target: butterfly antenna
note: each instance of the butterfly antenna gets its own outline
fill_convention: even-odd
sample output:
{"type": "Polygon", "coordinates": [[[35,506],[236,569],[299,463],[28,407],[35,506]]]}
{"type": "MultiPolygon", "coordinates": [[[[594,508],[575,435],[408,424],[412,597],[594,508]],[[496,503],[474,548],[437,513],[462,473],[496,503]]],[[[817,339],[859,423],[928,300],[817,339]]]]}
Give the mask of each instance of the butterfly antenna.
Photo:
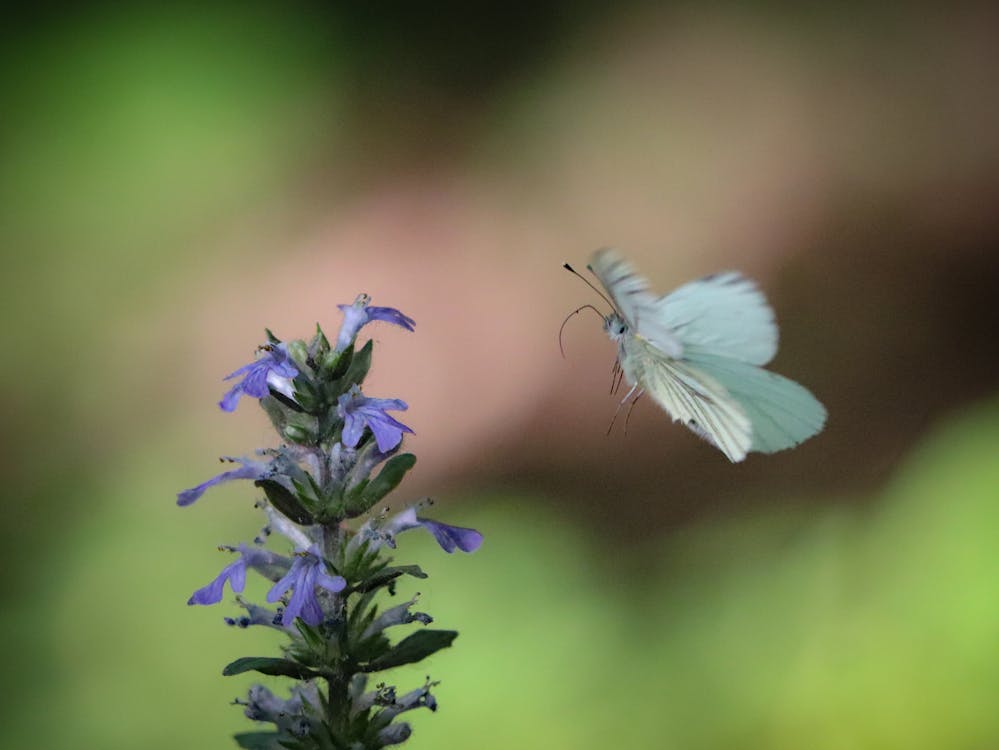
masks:
{"type": "Polygon", "coordinates": [[[561,355],[564,359],[565,357],[564,349],[562,339],[564,327],[570,319],[584,309],[590,309],[597,313],[602,321],[605,317],[592,305],[588,304],[580,307],[570,313],[564,320],[560,327],[558,336],[561,355]]]}
{"type": "Polygon", "coordinates": [[[597,287],[593,284],[585,277],[579,273],[567,262],[562,265],[563,267],[579,278],[601,297],[611,308],[615,310],[617,309],[613,302],[597,287]]]}

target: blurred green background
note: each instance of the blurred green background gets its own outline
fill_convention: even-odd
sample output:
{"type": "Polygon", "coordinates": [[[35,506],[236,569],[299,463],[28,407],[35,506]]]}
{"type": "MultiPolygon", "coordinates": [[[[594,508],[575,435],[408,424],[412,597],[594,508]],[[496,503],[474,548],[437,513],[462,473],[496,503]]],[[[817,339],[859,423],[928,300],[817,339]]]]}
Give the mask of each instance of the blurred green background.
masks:
{"type": "Polygon", "coordinates": [[[230,659],[275,650],[273,634],[229,630],[220,620],[235,607],[187,608],[184,601],[225,563],[214,546],[252,538],[260,526],[248,486],[223,487],[186,511],[174,507],[174,494],[216,472],[218,454],[243,454],[270,441],[265,420],[247,403],[233,416],[216,410],[223,375],[249,360],[265,325],[288,338],[308,335],[316,321],[335,331],[338,304],[362,291],[417,318],[416,334],[376,329],[375,395],[406,398],[419,465],[394,502],[434,494],[440,519],[481,528],[487,542],[474,556],[446,557],[427,539],[405,538],[398,551],[425,566],[422,607],[462,633],[454,648],[394,680],[402,687],[440,678],[438,714],[415,715],[412,748],[999,748],[999,357],[994,324],[999,288],[999,16],[989,3],[901,10],[858,4],[817,11],[763,4],[585,4],[551,1],[525,9],[250,3],[144,9],[94,5],[11,18],[0,38],[0,233],[4,262],[2,579],[0,745],[12,748],[222,748],[250,724],[230,702],[252,681],[219,674],[230,659]],[[564,315],[593,296],[559,267],[609,243],[622,246],[659,290],[728,266],[758,277],[781,319],[782,349],[775,368],[808,385],[830,408],[827,431],[797,450],[732,465],[645,403],[627,429],[604,435],[615,404],[606,394],[613,351],[592,318],[572,321],[561,360],[555,336],[564,315]]]}

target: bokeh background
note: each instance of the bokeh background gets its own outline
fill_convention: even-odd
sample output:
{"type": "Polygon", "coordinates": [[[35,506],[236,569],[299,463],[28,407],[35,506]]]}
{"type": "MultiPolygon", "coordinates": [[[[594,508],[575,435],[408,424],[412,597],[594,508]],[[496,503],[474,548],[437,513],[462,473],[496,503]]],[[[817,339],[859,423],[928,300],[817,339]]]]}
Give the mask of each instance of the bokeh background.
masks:
{"type": "Polygon", "coordinates": [[[250,538],[260,526],[248,485],[221,488],[184,511],[173,494],[217,472],[217,455],[246,453],[273,439],[252,403],[227,416],[216,408],[224,375],[250,359],[266,325],[287,339],[339,324],[335,305],[363,291],[417,319],[416,334],[379,326],[371,394],[408,400],[418,464],[394,502],[434,494],[440,519],[481,528],[487,543],[474,556],[446,557],[428,540],[405,537],[399,553],[429,570],[421,601],[442,626],[462,630],[455,647],[394,681],[421,684],[425,670],[441,680],[439,713],[413,716],[418,748],[999,748],[999,354],[995,327],[999,282],[999,16],[992,4],[790,6],[773,3],[574,3],[552,0],[524,6],[255,3],[125,9],[94,4],[11,18],[0,34],[0,238],[3,250],[3,480],[0,746],[12,748],[202,748],[231,746],[230,733],[252,727],[229,702],[253,680],[220,676],[231,658],[275,650],[273,635],[225,628],[232,605],[192,609],[183,603],[226,562],[214,546],[250,538]],[[609,436],[611,344],[588,312],[566,325],[563,359],[555,336],[566,313],[596,296],[560,267],[615,244],[663,291],[700,274],[736,267],[758,279],[778,311],[783,343],[774,368],[808,385],[830,408],[827,430],[796,450],[734,465],[645,402],[609,436]]]}

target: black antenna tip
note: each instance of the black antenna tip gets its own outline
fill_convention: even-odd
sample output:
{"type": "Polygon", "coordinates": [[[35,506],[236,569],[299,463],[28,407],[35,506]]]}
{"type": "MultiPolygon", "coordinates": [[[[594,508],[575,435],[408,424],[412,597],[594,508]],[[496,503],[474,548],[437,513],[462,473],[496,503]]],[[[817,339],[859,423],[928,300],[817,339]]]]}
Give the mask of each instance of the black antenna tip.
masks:
{"type": "Polygon", "coordinates": [[[563,263],[563,268],[570,271],[571,272],[575,273],[574,269],[571,266],[568,262],[563,263]]]}

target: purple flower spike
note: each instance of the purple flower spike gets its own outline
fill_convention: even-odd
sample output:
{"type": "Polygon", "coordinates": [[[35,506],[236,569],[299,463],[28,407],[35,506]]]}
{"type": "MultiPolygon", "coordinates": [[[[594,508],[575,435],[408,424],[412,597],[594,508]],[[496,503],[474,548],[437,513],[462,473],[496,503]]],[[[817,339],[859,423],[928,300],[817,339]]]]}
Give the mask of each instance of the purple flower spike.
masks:
{"type": "Polygon", "coordinates": [[[241,396],[246,395],[259,399],[268,395],[270,386],[292,398],[294,392],[291,383],[294,377],[298,375],[298,371],[288,354],[286,344],[269,344],[261,348],[265,355],[229,374],[223,380],[229,380],[242,375],[242,380],[231,388],[218,404],[222,410],[228,412],[234,411],[241,396]]]}
{"type": "Polygon", "coordinates": [[[265,565],[273,562],[274,555],[264,550],[251,547],[241,543],[236,551],[240,553],[239,559],[225,567],[213,581],[204,587],[194,592],[187,602],[190,605],[211,605],[221,601],[225,582],[228,581],[233,592],[240,593],[244,590],[247,568],[259,565],[265,565]]]}
{"type": "Polygon", "coordinates": [[[244,459],[228,458],[224,460],[242,464],[239,468],[224,472],[208,480],[197,486],[178,493],[176,502],[180,506],[187,506],[193,503],[202,496],[207,489],[216,485],[235,479],[260,479],[266,477],[270,472],[270,464],[244,459]]]}
{"type": "Polygon", "coordinates": [[[396,515],[387,525],[384,530],[391,536],[413,528],[423,527],[431,533],[444,551],[450,554],[459,549],[467,553],[473,552],[481,546],[484,536],[476,530],[469,528],[453,526],[418,517],[414,506],[396,515]]]}
{"type": "Polygon", "coordinates": [[[340,576],[330,576],[326,571],[324,563],[317,553],[317,549],[314,547],[307,552],[297,556],[288,573],[271,588],[266,597],[268,602],[273,603],[278,601],[288,589],[293,589],[293,594],[283,613],[282,624],[288,626],[298,617],[311,626],[319,625],[324,617],[314,588],[319,586],[333,593],[338,593],[346,587],[346,580],[340,576]]]}
{"type": "Polygon", "coordinates": [[[387,414],[386,410],[408,410],[408,405],[400,399],[380,399],[364,397],[357,386],[353,386],[349,392],[340,396],[338,402],[338,412],[344,423],[341,442],[348,447],[356,447],[360,440],[365,427],[369,427],[374,434],[379,452],[385,453],[397,447],[401,441],[403,433],[413,433],[412,429],[387,414]]]}
{"type": "Polygon", "coordinates": [[[335,349],[338,353],[344,350],[351,344],[362,327],[368,323],[377,320],[387,322],[401,327],[409,331],[414,331],[415,321],[394,308],[387,307],[369,306],[370,298],[367,294],[360,294],[352,305],[340,305],[336,306],[344,313],[344,319],[339,332],[335,349]]]}

